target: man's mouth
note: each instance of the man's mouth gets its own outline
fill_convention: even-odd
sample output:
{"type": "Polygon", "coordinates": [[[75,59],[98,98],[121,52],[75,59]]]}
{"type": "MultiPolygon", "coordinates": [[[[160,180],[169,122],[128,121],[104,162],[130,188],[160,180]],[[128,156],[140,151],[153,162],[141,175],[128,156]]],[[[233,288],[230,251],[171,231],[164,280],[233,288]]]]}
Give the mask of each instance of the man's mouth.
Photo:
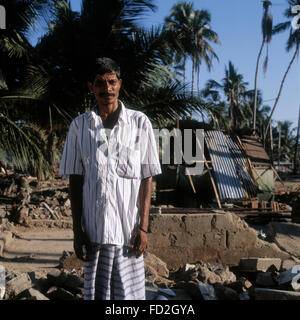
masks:
{"type": "Polygon", "coordinates": [[[104,98],[112,97],[116,96],[112,93],[101,93],[103,94],[99,94],[99,97],[104,98]]]}

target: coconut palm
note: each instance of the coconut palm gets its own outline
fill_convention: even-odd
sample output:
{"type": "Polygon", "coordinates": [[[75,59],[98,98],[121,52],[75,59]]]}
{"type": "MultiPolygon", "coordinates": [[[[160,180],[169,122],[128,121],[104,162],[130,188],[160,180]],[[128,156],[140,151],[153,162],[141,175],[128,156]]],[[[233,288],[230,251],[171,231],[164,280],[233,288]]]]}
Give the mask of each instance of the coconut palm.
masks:
{"type": "Polygon", "coordinates": [[[195,14],[191,22],[192,26],[191,39],[192,54],[191,52],[192,64],[192,94],[194,90],[194,85],[195,71],[197,74],[197,83],[198,95],[200,90],[199,83],[200,67],[203,61],[204,61],[209,71],[211,70],[213,58],[219,61],[218,57],[213,49],[210,44],[210,42],[220,44],[220,42],[217,33],[212,30],[210,26],[211,18],[210,13],[206,10],[195,10],[195,14]]]}
{"type": "MultiPolygon", "coordinates": [[[[254,89],[255,93],[253,109],[253,129],[255,132],[256,128],[256,121],[257,101],[257,94],[258,90],[257,88],[258,74],[260,59],[264,48],[267,43],[267,45],[271,42],[272,36],[273,20],[272,13],[270,10],[270,6],[272,5],[271,1],[265,0],[263,2],[263,14],[261,26],[262,34],[263,37],[261,46],[259,52],[256,65],[255,78],[254,89]]],[[[268,58],[268,50],[267,48],[267,53],[264,65],[264,71],[266,71],[268,58]]]]}
{"type": "Polygon", "coordinates": [[[285,81],[290,70],[296,58],[299,54],[300,38],[300,29],[294,29],[292,25],[291,21],[295,16],[297,14],[293,14],[291,10],[293,6],[300,5],[300,0],[288,0],[289,8],[285,11],[285,15],[288,21],[279,24],[274,27],[273,32],[275,34],[288,30],[289,30],[289,34],[286,46],[287,53],[294,49],[294,52],[286,70],[282,79],[279,90],[272,109],[268,122],[264,139],[266,139],[267,134],[269,126],[270,126],[273,114],[278,104],[282,91],[285,81]]]}
{"type": "Polygon", "coordinates": [[[183,62],[183,69],[184,67],[183,79],[184,87],[186,84],[186,65],[187,57],[192,54],[191,32],[192,28],[192,23],[195,13],[193,3],[181,2],[177,2],[172,8],[169,16],[165,18],[165,28],[171,31],[173,35],[173,39],[177,40],[176,60],[179,62],[182,58],[183,62]]]}
{"type": "Polygon", "coordinates": [[[206,84],[205,88],[202,92],[204,97],[210,96],[215,100],[220,100],[220,93],[224,95],[227,99],[229,115],[230,123],[231,128],[236,128],[239,120],[241,120],[244,118],[243,113],[241,107],[243,101],[242,100],[246,92],[247,92],[246,87],[249,84],[243,80],[243,75],[238,73],[231,61],[230,60],[228,66],[225,67],[225,76],[220,84],[214,80],[209,80],[206,84]]]}

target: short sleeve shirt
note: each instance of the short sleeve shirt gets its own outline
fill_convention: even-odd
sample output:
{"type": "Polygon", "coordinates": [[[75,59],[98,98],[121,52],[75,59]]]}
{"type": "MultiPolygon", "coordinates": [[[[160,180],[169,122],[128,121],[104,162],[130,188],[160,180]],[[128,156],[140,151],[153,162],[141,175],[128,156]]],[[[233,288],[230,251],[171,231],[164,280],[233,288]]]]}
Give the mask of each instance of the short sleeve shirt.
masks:
{"type": "Polygon", "coordinates": [[[58,174],[65,177],[75,174],[84,176],[83,193],[83,227],[91,242],[103,244],[129,245],[132,234],[140,219],[139,205],[139,190],[141,179],[160,174],[161,170],[157,149],[157,145],[151,123],[147,116],[141,112],[128,109],[121,102],[121,109],[117,123],[111,131],[108,139],[100,116],[93,110],[76,117],[71,123],[65,144],[58,174]]]}

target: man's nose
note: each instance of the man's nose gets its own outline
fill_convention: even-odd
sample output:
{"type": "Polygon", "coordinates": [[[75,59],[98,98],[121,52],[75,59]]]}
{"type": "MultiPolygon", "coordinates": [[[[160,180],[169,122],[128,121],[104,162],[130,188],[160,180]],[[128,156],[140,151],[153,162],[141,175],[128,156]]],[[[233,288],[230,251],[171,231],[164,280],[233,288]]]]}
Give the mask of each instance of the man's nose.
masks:
{"type": "Polygon", "coordinates": [[[112,85],[108,82],[110,81],[105,81],[104,84],[104,90],[108,92],[111,91],[112,91],[112,85]]]}

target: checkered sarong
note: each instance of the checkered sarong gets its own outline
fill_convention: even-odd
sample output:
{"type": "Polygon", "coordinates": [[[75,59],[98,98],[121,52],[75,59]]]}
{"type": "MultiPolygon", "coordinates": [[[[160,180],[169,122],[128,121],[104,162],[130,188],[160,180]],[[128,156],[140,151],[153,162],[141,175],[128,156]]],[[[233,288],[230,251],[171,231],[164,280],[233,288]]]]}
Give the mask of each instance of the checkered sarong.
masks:
{"type": "Polygon", "coordinates": [[[92,261],[84,262],[84,300],[145,300],[145,273],[143,256],[136,258],[135,256],[129,255],[129,248],[125,246],[107,245],[102,245],[93,255],[92,261]]]}

